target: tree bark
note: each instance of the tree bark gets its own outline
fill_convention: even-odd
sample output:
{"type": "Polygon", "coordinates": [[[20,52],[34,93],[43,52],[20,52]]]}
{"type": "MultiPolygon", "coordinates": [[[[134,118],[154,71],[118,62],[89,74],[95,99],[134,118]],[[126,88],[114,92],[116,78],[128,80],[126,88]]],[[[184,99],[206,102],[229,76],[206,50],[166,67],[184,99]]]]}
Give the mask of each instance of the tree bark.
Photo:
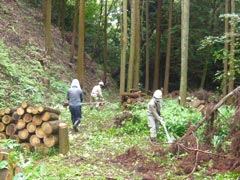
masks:
{"type": "MultiPolygon", "coordinates": [[[[224,50],[226,55],[224,56],[223,63],[224,65],[223,70],[224,72],[223,77],[222,88],[222,92],[223,94],[221,95],[225,96],[227,93],[227,84],[228,80],[227,76],[228,68],[228,57],[227,55],[229,51],[229,42],[228,42],[229,40],[228,35],[227,35],[229,31],[229,24],[228,20],[229,21],[228,17],[225,17],[224,21],[224,25],[225,35],[224,50]]],[[[228,14],[229,12],[229,4],[230,0],[225,0],[225,14],[228,14]]]]}
{"type": "Polygon", "coordinates": [[[41,117],[42,121],[46,121],[57,120],[59,118],[58,114],[53,113],[49,112],[47,112],[43,113],[43,115],[41,117]]]}
{"type": "Polygon", "coordinates": [[[135,52],[135,37],[136,39],[135,32],[136,34],[135,25],[135,9],[136,3],[135,1],[131,1],[131,31],[130,48],[130,54],[128,68],[128,75],[127,86],[127,90],[132,89],[133,87],[133,71],[135,52]]]}
{"type": "Polygon", "coordinates": [[[77,19],[78,21],[79,7],[79,0],[75,0],[74,16],[73,23],[73,31],[72,35],[71,48],[70,58],[70,62],[72,62],[75,54],[75,42],[77,35],[76,37],[77,31],[77,26],[78,22],[77,19]]]}
{"type": "Polygon", "coordinates": [[[153,90],[159,89],[159,77],[160,61],[160,45],[161,33],[160,29],[161,30],[162,11],[162,0],[158,0],[158,9],[157,20],[156,37],[156,44],[155,51],[154,68],[154,73],[153,86],[153,90]]]}
{"type": "Polygon", "coordinates": [[[189,13],[190,7],[189,9],[190,4],[189,0],[183,0],[181,1],[182,15],[181,20],[182,20],[181,24],[182,28],[181,33],[181,71],[180,90],[180,103],[182,106],[186,106],[187,85],[187,81],[188,63],[188,48],[189,30],[189,13]]]}
{"type": "MultiPolygon", "coordinates": [[[[235,61],[234,63],[235,59],[235,36],[236,22],[237,24],[235,17],[232,17],[231,30],[231,34],[230,51],[229,68],[230,77],[229,78],[228,92],[229,92],[233,91],[234,87],[235,71],[235,61]]],[[[231,0],[231,14],[234,14],[235,12],[235,0],[231,0]]]]}
{"type": "Polygon", "coordinates": [[[135,37],[135,46],[134,51],[135,49],[134,68],[134,75],[133,84],[133,88],[139,88],[140,70],[140,43],[141,39],[140,32],[141,31],[140,24],[140,4],[139,0],[134,0],[136,1],[135,4],[135,30],[136,28],[135,37]]]}
{"type": "Polygon", "coordinates": [[[85,0],[80,0],[79,13],[79,29],[78,27],[79,32],[78,51],[78,57],[77,70],[77,74],[78,80],[79,80],[82,87],[83,87],[84,77],[84,46],[85,28],[85,0]]]}
{"type": "Polygon", "coordinates": [[[67,124],[63,123],[60,123],[59,126],[59,153],[62,154],[66,154],[69,150],[69,143],[68,132],[68,128],[67,124]]]}
{"type": "Polygon", "coordinates": [[[45,27],[45,46],[47,54],[47,55],[51,56],[52,50],[52,44],[51,29],[51,2],[53,1],[49,0],[46,0],[46,12],[45,27]]]}
{"type": "Polygon", "coordinates": [[[107,42],[107,37],[108,39],[107,34],[108,24],[107,19],[108,21],[107,16],[108,18],[107,12],[107,8],[108,0],[105,0],[105,10],[104,25],[104,50],[103,54],[104,58],[103,56],[104,62],[104,72],[103,79],[104,83],[106,83],[107,73],[107,49],[108,51],[107,42]]]}
{"type": "Polygon", "coordinates": [[[37,108],[39,113],[49,112],[54,113],[58,115],[60,115],[61,112],[59,110],[48,107],[40,106],[37,108]]]}
{"type": "Polygon", "coordinates": [[[165,97],[168,93],[169,89],[169,82],[170,70],[171,54],[171,37],[172,21],[172,14],[173,4],[173,0],[169,0],[169,6],[168,11],[169,9],[168,16],[168,34],[167,51],[166,59],[165,70],[164,87],[164,92],[163,90],[165,97]]]}
{"type": "Polygon", "coordinates": [[[123,28],[122,34],[122,38],[121,49],[122,47],[121,56],[121,65],[120,69],[121,67],[120,76],[120,93],[124,92],[125,90],[126,70],[126,58],[127,42],[128,42],[127,39],[127,0],[123,0],[122,5],[123,3],[123,23],[121,27],[123,27],[122,30],[123,28]]]}
{"type": "Polygon", "coordinates": [[[145,79],[145,89],[147,93],[149,89],[149,76],[150,60],[149,45],[149,0],[146,0],[146,65],[145,74],[146,72],[145,79]]]}

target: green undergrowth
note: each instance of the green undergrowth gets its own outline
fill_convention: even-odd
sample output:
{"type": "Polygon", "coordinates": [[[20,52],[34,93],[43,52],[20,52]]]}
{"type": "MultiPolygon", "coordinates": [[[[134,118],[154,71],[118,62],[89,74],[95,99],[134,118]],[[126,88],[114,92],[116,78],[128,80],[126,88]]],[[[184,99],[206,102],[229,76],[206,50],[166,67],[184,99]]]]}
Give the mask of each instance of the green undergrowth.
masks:
{"type": "Polygon", "coordinates": [[[0,108],[10,107],[14,107],[18,106],[23,102],[29,102],[32,104],[43,104],[47,106],[52,106],[57,104],[63,101],[66,90],[67,89],[66,82],[60,81],[59,73],[49,73],[52,72],[56,72],[56,68],[60,69],[61,67],[50,67],[50,69],[46,69],[38,60],[37,57],[40,56],[40,51],[37,47],[31,46],[27,46],[24,50],[14,49],[17,47],[12,47],[11,49],[6,47],[2,40],[0,43],[0,83],[1,87],[0,92],[0,108]],[[43,79],[48,79],[51,85],[49,87],[43,79]]]}
{"type": "MultiPolygon", "coordinates": [[[[125,119],[124,123],[120,127],[115,124],[115,119],[123,114],[119,103],[112,103],[100,108],[99,110],[90,110],[89,105],[83,105],[83,118],[79,128],[79,132],[75,133],[72,129],[72,124],[70,118],[70,113],[68,108],[59,107],[60,111],[62,112],[60,116],[61,120],[68,124],[69,130],[69,135],[70,149],[68,153],[64,155],[58,154],[57,149],[53,148],[48,154],[42,154],[38,152],[34,152],[30,153],[17,151],[21,156],[19,159],[19,165],[23,170],[20,174],[16,175],[15,179],[47,179],[51,180],[60,179],[103,179],[113,178],[121,180],[128,179],[142,179],[141,175],[135,171],[121,166],[115,161],[118,156],[124,153],[129,149],[133,147],[138,147],[144,156],[148,158],[149,162],[153,161],[166,168],[164,173],[159,175],[159,179],[164,179],[167,177],[170,179],[182,179],[175,176],[176,167],[172,168],[176,163],[176,156],[170,153],[167,154],[165,158],[160,156],[156,156],[151,150],[151,145],[149,142],[149,131],[147,125],[146,107],[147,101],[129,107],[129,111],[132,115],[130,119],[125,119]]],[[[183,108],[178,105],[176,100],[169,99],[165,99],[162,113],[168,129],[171,135],[177,138],[186,132],[187,126],[190,121],[193,125],[198,123],[201,118],[201,114],[195,110],[190,108],[183,108]]],[[[234,179],[238,175],[234,173],[217,174],[210,176],[206,176],[206,169],[202,168],[193,174],[196,179],[202,178],[209,179],[234,179]]],[[[158,133],[158,139],[162,149],[165,146],[161,143],[167,142],[162,126],[158,133]]],[[[228,107],[224,107],[220,110],[222,115],[227,117],[234,111],[228,107]]],[[[196,135],[201,134],[201,128],[199,131],[196,135]]]]}

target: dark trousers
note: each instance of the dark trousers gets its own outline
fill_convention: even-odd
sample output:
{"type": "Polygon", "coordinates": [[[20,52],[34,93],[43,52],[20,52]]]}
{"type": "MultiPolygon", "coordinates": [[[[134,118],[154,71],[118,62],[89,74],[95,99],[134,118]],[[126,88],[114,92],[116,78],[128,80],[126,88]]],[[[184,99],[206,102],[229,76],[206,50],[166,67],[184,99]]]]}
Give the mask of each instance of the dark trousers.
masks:
{"type": "Polygon", "coordinates": [[[78,121],[76,125],[74,126],[78,126],[80,123],[82,118],[82,114],[81,109],[82,109],[80,105],[78,106],[69,106],[69,109],[71,113],[71,118],[73,126],[77,120],[78,121]]]}

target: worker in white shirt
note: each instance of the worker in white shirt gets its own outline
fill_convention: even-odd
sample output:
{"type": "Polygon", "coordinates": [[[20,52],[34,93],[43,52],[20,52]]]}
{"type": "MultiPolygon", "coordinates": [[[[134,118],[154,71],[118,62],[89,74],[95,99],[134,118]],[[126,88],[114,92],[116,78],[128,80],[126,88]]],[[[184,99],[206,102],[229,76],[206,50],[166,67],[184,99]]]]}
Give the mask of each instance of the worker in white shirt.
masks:
{"type": "Polygon", "coordinates": [[[95,104],[96,109],[98,109],[99,105],[98,101],[99,102],[100,101],[104,101],[104,99],[102,93],[102,88],[104,87],[104,83],[101,81],[97,84],[99,85],[95,85],[92,90],[91,95],[90,101],[91,103],[91,108],[92,110],[95,104]]]}

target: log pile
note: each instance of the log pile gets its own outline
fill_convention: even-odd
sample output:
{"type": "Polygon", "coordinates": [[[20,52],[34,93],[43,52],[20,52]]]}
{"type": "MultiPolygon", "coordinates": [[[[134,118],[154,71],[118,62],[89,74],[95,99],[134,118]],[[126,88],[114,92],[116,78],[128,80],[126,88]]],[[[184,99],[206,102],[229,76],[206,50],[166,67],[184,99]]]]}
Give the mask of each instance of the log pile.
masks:
{"type": "MultiPolygon", "coordinates": [[[[57,147],[61,143],[59,137],[59,125],[61,122],[59,119],[60,111],[52,108],[41,106],[32,105],[24,102],[17,108],[7,108],[0,111],[0,139],[15,139],[20,145],[23,149],[41,151],[49,150],[51,146],[52,147],[57,147]]],[[[68,137],[64,136],[66,139],[62,140],[68,142],[68,137]]],[[[68,130],[65,128],[66,132],[68,130]]]]}
{"type": "Polygon", "coordinates": [[[133,104],[138,102],[142,102],[144,101],[144,97],[147,96],[146,94],[139,90],[130,90],[130,92],[125,92],[121,93],[121,108],[122,110],[126,109],[128,104],[133,104]]]}

